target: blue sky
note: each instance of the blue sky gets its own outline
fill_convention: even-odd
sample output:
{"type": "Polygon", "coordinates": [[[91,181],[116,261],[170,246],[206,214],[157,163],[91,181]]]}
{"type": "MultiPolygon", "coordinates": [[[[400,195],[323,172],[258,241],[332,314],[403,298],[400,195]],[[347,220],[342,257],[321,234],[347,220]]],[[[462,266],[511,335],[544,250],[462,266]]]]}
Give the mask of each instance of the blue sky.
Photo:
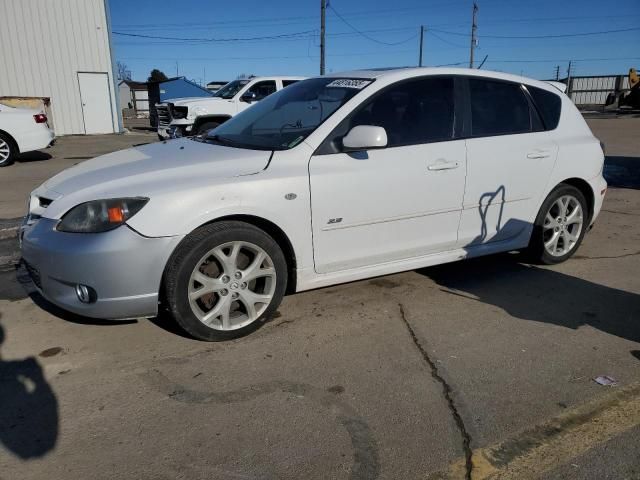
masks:
{"type": "MultiPolygon", "coordinates": [[[[195,0],[109,0],[116,59],[128,65],[134,80],[145,80],[151,68],[159,68],[169,76],[183,75],[197,82],[234,79],[240,74],[266,75],[271,74],[315,75],[319,73],[319,0],[244,0],[213,2],[195,0]],[[210,38],[243,40],[217,42],[205,41],[210,38]],[[180,40],[142,37],[133,35],[190,39],[180,40]],[[281,36],[259,40],[246,39],[281,36]]],[[[574,37],[552,37],[559,35],[638,28],[640,24],[640,0],[603,1],[599,0],[479,0],[477,62],[489,55],[483,68],[522,74],[536,78],[551,78],[560,64],[561,76],[566,75],[568,60],[574,59],[574,75],[626,73],[631,66],[640,67],[640,30],[574,37]],[[495,38],[515,36],[553,36],[549,38],[495,38]]],[[[369,0],[331,0],[327,15],[327,72],[372,67],[416,65],[418,60],[419,27],[425,25],[424,65],[436,65],[460,63],[468,67],[472,2],[468,0],[396,0],[392,2],[369,0]]]]}

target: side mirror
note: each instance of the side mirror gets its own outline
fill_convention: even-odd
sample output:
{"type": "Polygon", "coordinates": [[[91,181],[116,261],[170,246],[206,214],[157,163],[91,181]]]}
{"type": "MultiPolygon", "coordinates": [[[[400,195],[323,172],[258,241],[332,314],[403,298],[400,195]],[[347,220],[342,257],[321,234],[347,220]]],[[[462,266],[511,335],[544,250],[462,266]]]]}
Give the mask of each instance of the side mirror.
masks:
{"type": "Polygon", "coordinates": [[[358,151],[382,148],[386,147],[388,142],[386,131],[383,127],[366,125],[353,127],[346,136],[342,140],[344,151],[358,151]]]}
{"type": "Polygon", "coordinates": [[[240,101],[248,103],[251,103],[256,100],[256,96],[255,92],[247,91],[241,96],[240,101]]]}

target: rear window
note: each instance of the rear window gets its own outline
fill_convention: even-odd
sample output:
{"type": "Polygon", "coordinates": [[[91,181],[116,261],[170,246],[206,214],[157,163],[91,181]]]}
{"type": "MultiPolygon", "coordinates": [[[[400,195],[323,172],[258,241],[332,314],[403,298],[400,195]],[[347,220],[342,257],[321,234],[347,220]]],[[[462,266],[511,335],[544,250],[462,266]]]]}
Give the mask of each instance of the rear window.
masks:
{"type": "Polygon", "coordinates": [[[559,122],[561,110],[561,98],[556,94],[536,87],[526,86],[543,120],[544,124],[546,130],[552,130],[556,128],[559,122]]]}
{"type": "Polygon", "coordinates": [[[472,120],[472,136],[489,136],[532,132],[533,128],[529,103],[520,85],[515,83],[501,82],[479,79],[469,79],[472,120]]]}

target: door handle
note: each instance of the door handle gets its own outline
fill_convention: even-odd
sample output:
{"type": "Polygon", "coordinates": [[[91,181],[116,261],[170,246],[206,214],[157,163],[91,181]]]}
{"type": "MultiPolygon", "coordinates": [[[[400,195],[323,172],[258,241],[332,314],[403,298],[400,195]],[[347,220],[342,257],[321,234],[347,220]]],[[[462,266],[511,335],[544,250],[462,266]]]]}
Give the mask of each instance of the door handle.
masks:
{"type": "Polygon", "coordinates": [[[430,165],[427,167],[429,171],[438,171],[458,168],[459,164],[458,162],[456,162],[440,161],[430,165]]]}
{"type": "Polygon", "coordinates": [[[532,159],[537,159],[548,158],[550,155],[550,153],[546,151],[540,151],[536,152],[532,152],[527,154],[527,158],[532,159]]]}

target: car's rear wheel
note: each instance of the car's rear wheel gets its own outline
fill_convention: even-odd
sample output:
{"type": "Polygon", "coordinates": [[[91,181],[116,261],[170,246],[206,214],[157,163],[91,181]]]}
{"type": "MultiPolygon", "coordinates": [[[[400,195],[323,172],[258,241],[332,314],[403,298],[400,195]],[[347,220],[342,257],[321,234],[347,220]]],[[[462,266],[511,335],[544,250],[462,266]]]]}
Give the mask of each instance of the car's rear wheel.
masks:
{"type": "Polygon", "coordinates": [[[12,139],[0,132],[0,167],[8,166],[12,164],[17,153],[17,148],[14,143],[12,139]]]}
{"type": "Polygon", "coordinates": [[[543,204],[537,216],[529,248],[529,252],[534,260],[546,264],[555,264],[563,262],[572,256],[578,248],[582,241],[588,225],[589,215],[586,199],[580,190],[573,186],[565,184],[561,184],[552,191],[543,204]]]}
{"type": "Polygon", "coordinates": [[[224,221],[199,228],[183,240],[170,259],[165,272],[165,297],[169,308],[175,320],[188,333],[198,339],[209,341],[227,340],[247,334],[260,326],[278,307],[286,290],[287,280],[287,266],[283,253],[277,244],[267,233],[247,223],[234,221],[224,221]]]}

